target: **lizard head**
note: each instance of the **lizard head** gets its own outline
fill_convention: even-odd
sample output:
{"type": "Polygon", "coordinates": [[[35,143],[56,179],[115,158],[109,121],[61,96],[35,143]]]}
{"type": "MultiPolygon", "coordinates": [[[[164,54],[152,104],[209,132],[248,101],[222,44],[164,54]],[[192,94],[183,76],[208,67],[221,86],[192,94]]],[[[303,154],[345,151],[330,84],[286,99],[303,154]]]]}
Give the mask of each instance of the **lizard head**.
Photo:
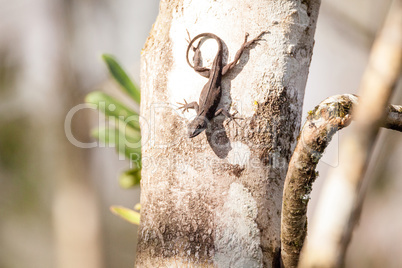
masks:
{"type": "Polygon", "coordinates": [[[188,134],[189,138],[192,138],[198,135],[207,128],[207,124],[203,117],[196,117],[188,126],[188,134]]]}

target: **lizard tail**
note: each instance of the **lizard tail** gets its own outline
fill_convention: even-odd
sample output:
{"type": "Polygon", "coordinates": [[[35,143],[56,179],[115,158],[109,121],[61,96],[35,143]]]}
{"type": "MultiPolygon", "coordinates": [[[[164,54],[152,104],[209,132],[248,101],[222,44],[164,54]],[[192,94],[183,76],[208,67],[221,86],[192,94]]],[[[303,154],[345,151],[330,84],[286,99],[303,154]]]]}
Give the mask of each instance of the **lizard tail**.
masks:
{"type": "Polygon", "coordinates": [[[190,49],[196,40],[201,39],[199,38],[206,37],[211,38],[216,40],[218,44],[218,51],[221,51],[222,49],[222,42],[220,38],[214,34],[210,33],[202,33],[196,36],[189,42],[188,47],[186,53],[186,59],[189,66],[194,69],[194,67],[190,62],[188,56],[190,49]]]}

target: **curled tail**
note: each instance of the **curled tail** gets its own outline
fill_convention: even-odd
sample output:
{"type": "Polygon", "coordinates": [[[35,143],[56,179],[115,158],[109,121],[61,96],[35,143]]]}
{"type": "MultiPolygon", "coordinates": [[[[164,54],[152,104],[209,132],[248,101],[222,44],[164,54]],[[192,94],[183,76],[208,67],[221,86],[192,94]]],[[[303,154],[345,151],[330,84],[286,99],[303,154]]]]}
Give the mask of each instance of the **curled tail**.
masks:
{"type": "MultiPolygon", "coordinates": [[[[216,40],[218,44],[218,51],[217,55],[222,49],[222,42],[220,38],[214,34],[210,33],[201,33],[193,38],[189,43],[186,53],[186,57],[187,63],[188,63],[190,67],[194,69],[194,67],[190,62],[188,56],[190,49],[196,40],[201,39],[199,38],[206,37],[211,38],[216,40]]],[[[197,48],[198,50],[198,45],[197,48]]]]}

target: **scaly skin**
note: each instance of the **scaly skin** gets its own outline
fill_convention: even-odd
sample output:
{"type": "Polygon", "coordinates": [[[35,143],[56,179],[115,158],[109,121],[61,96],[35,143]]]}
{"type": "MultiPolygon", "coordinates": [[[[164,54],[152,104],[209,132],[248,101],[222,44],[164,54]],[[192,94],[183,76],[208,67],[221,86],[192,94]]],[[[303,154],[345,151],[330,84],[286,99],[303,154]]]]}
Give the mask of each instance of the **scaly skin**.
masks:
{"type": "Polygon", "coordinates": [[[201,92],[198,104],[195,102],[187,103],[184,99],[184,103],[178,103],[183,106],[178,108],[183,110],[183,112],[189,109],[196,109],[197,115],[193,121],[188,126],[188,135],[190,139],[198,135],[207,128],[207,122],[208,122],[221,113],[222,113],[231,119],[236,119],[225,110],[221,109],[217,110],[221,97],[221,80],[224,75],[235,67],[245,49],[247,48],[255,42],[260,40],[262,35],[267,32],[264,31],[255,38],[247,42],[248,33],[246,33],[244,42],[236,54],[234,61],[224,66],[222,65],[222,40],[214,34],[210,33],[202,33],[193,38],[189,43],[186,53],[186,59],[191,68],[192,68],[201,75],[209,79],[203,88],[201,92]],[[201,66],[201,52],[199,48],[200,43],[198,43],[197,47],[192,47],[195,41],[203,37],[212,38],[216,40],[218,44],[218,50],[213,62],[211,69],[201,66]],[[189,62],[188,55],[191,48],[193,49],[194,53],[194,59],[193,57],[194,66],[189,62]]]}

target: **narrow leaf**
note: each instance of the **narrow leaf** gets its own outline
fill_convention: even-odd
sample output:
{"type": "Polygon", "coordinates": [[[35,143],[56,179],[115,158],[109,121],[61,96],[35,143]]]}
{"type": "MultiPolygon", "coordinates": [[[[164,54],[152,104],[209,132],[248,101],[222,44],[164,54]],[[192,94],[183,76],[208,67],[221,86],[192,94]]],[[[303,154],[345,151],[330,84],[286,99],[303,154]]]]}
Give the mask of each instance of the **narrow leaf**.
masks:
{"type": "MultiPolygon", "coordinates": [[[[96,128],[91,131],[91,135],[100,141],[104,144],[109,145],[114,145],[119,144],[119,139],[118,141],[119,137],[121,141],[133,146],[140,142],[141,138],[141,134],[139,131],[127,126],[125,129],[125,133],[122,133],[120,130],[113,127],[106,127],[96,128]]],[[[137,145],[140,146],[140,144],[137,145]]]]}
{"type": "Polygon", "coordinates": [[[103,127],[101,128],[96,128],[91,130],[91,135],[102,143],[107,145],[111,147],[111,146],[115,146],[116,142],[116,129],[112,128],[103,127]]]}
{"type": "Polygon", "coordinates": [[[130,128],[126,126],[126,134],[121,133],[120,130],[112,127],[104,127],[102,128],[97,128],[92,130],[92,136],[99,140],[101,142],[109,147],[114,147],[119,154],[124,155],[132,161],[134,162],[138,162],[137,165],[141,165],[141,142],[140,144],[141,137],[140,132],[130,128]]]}
{"type": "Polygon", "coordinates": [[[139,225],[140,223],[140,213],[139,213],[135,211],[124,207],[118,206],[111,206],[110,209],[113,214],[117,215],[127,221],[133,224],[139,225]]]}
{"type": "Polygon", "coordinates": [[[138,203],[134,206],[134,210],[138,210],[138,212],[141,208],[141,204],[139,203],[138,203]]]}
{"type": "Polygon", "coordinates": [[[120,175],[119,179],[119,183],[121,187],[125,189],[130,188],[134,186],[139,185],[141,178],[141,171],[138,167],[137,169],[133,169],[126,171],[120,175]]]}
{"type": "Polygon", "coordinates": [[[98,110],[99,110],[109,117],[113,117],[125,123],[130,126],[136,130],[140,130],[138,113],[122,104],[121,102],[105,93],[99,91],[95,91],[90,93],[86,96],[85,102],[97,105],[98,110]]]}
{"type": "Polygon", "coordinates": [[[114,79],[118,82],[129,96],[133,98],[133,100],[139,104],[140,102],[140,91],[138,87],[132,81],[124,70],[112,55],[107,54],[103,54],[102,57],[114,79]]]}

